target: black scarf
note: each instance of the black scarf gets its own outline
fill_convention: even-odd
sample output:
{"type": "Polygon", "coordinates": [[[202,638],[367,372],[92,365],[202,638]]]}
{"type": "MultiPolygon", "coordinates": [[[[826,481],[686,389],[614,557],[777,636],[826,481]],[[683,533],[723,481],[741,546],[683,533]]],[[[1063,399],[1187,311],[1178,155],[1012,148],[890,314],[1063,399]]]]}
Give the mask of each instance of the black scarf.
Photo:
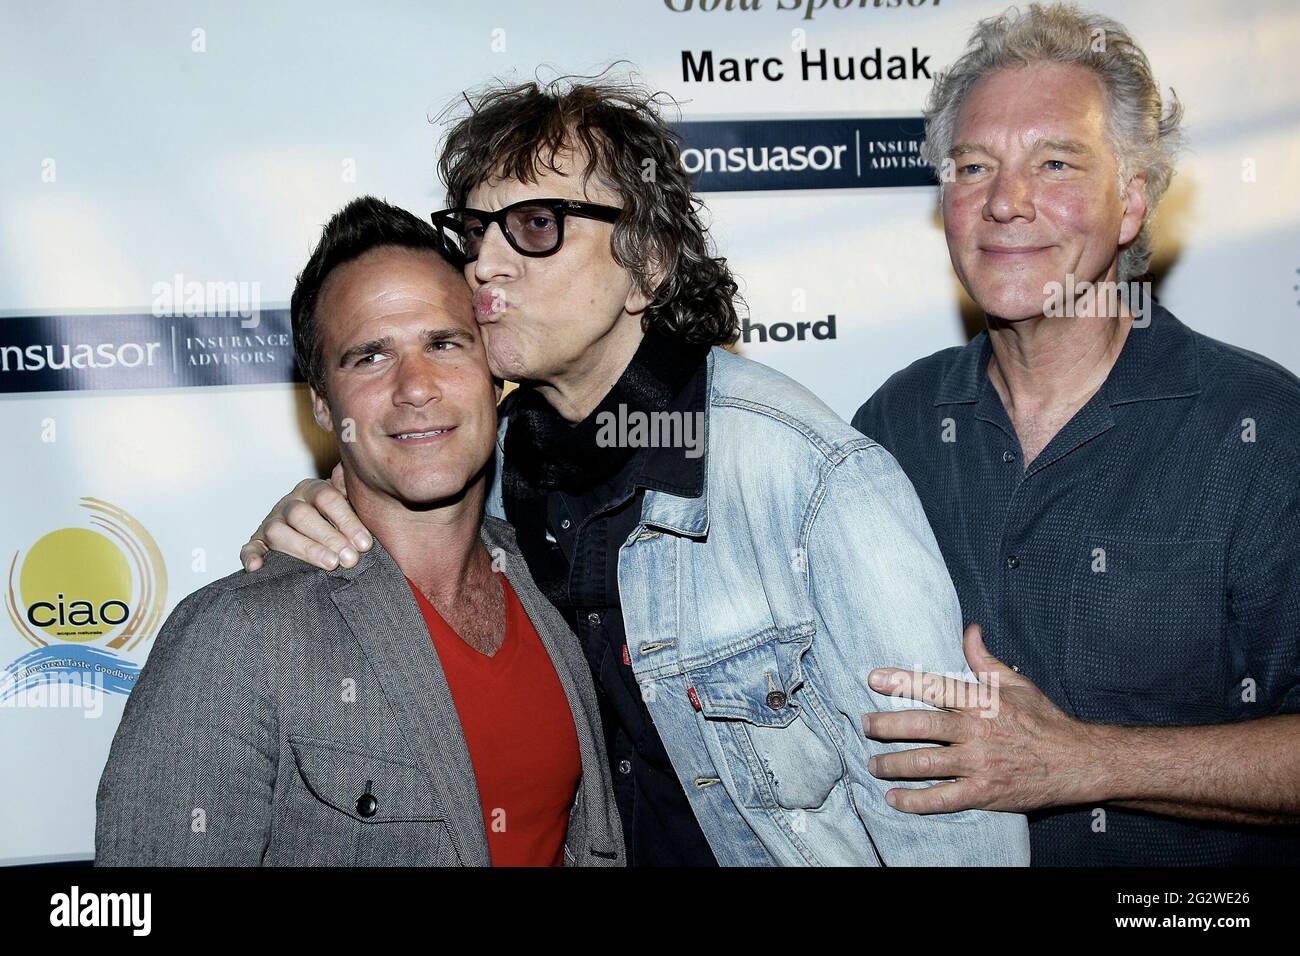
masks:
{"type": "Polygon", "coordinates": [[[619,406],[645,413],[667,410],[708,355],[708,345],[685,343],[648,331],[626,369],[599,405],[579,424],[568,423],[530,386],[519,387],[511,411],[504,444],[502,483],[503,503],[507,519],[516,528],[517,541],[538,586],[552,603],[564,609],[569,604],[565,564],[546,541],[547,494],[558,491],[574,495],[586,494],[618,475],[638,449],[629,447],[600,447],[596,440],[604,412],[618,417],[619,406]]]}

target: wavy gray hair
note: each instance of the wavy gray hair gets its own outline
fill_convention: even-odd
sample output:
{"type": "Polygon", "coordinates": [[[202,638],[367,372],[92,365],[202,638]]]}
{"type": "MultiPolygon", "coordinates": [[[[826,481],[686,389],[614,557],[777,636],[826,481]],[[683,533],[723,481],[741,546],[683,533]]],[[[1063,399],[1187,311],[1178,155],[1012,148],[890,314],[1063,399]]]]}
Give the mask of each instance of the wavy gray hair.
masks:
{"type": "Polygon", "coordinates": [[[1118,270],[1121,282],[1147,273],[1152,253],[1151,216],[1174,175],[1174,160],[1181,143],[1182,107],[1172,89],[1167,109],[1146,56],[1124,27],[1114,20],[1062,2],[1045,6],[1034,2],[1024,14],[1014,6],[999,16],[980,21],[964,53],[951,68],[937,77],[925,107],[927,138],[921,155],[938,172],[949,155],[961,106],[976,82],[997,71],[1044,62],[1076,64],[1089,68],[1099,77],[1108,98],[1107,135],[1119,165],[1121,194],[1131,175],[1145,171],[1146,216],[1138,236],[1120,251],[1118,270]]]}

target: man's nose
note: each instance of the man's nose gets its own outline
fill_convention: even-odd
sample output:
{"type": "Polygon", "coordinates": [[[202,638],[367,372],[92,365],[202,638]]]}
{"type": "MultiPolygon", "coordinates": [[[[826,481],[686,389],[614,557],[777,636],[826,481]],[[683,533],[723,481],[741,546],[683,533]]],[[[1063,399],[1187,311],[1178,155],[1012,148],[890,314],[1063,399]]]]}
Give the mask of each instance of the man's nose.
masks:
{"type": "Polygon", "coordinates": [[[410,404],[418,407],[442,398],[442,390],[436,368],[423,353],[401,356],[397,370],[393,400],[395,404],[410,404]]]}
{"type": "Polygon", "coordinates": [[[518,274],[519,256],[510,245],[498,223],[490,223],[487,228],[476,259],[473,264],[475,278],[482,284],[506,278],[513,278],[518,274]]]}
{"type": "Polygon", "coordinates": [[[1021,173],[1004,167],[996,173],[990,188],[984,208],[985,218],[1000,222],[1009,222],[1017,218],[1032,221],[1034,217],[1034,205],[1030,178],[1021,173]]]}

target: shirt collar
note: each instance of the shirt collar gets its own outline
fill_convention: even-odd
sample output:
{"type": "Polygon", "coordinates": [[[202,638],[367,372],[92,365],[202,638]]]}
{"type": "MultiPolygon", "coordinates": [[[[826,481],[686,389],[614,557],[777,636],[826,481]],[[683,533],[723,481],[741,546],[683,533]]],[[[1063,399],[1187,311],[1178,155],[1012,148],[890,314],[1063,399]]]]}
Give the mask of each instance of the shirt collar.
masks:
{"type": "Polygon", "coordinates": [[[705,454],[704,431],[708,362],[707,355],[701,355],[697,367],[685,385],[674,397],[665,410],[682,415],[682,427],[691,429],[690,434],[697,443],[699,454],[695,457],[688,457],[686,448],[669,446],[651,447],[642,450],[641,466],[636,482],[637,486],[650,490],[662,491],[678,496],[695,498],[703,494],[705,480],[705,454]]]}
{"type": "Polygon", "coordinates": [[[704,454],[692,460],[679,455],[676,462],[667,462],[659,455],[651,466],[657,479],[667,477],[684,464],[690,472],[690,488],[687,492],[648,483],[642,510],[642,523],[648,526],[691,537],[702,537],[707,534],[709,526],[707,456],[710,421],[708,411],[718,347],[709,350],[705,361],[692,379],[692,384],[683,390],[683,398],[691,403],[692,409],[704,412],[704,454]]]}
{"type": "MultiPolygon", "coordinates": [[[[1150,323],[1132,326],[1119,356],[1104,385],[1105,399],[1111,406],[1135,402],[1193,396],[1201,391],[1198,353],[1193,332],[1164,307],[1154,304],[1150,323]]],[[[960,350],[954,363],[940,383],[933,405],[976,403],[989,382],[987,371],[992,349],[987,331],[982,331],[960,350]]]]}

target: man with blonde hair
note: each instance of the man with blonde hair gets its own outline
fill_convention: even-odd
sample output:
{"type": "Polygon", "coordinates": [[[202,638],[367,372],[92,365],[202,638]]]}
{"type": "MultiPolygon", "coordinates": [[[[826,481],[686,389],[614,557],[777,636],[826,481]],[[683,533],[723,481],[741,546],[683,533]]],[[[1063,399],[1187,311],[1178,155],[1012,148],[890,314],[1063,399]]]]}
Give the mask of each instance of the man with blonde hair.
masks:
{"type": "Polygon", "coordinates": [[[1182,111],[1176,99],[1165,106],[1145,55],[1119,23],[1066,5],[1034,6],[980,22],[964,55],[936,82],[927,110],[927,157],[940,173],[943,221],[955,272],[986,316],[988,328],[964,347],[943,350],[894,375],[858,412],[853,424],[893,453],[917,489],[960,597],[968,662],[998,693],[997,717],[984,720],[960,701],[978,697],[959,682],[887,669],[872,672],[872,686],[950,709],[875,713],[863,718],[866,734],[881,741],[944,741],[950,745],[883,754],[871,770],[884,779],[944,781],[928,788],[891,790],[890,803],[909,813],[946,813],[974,808],[1028,811],[1035,864],[1239,864],[1300,861],[1300,495],[1300,380],[1269,360],[1195,333],[1149,297],[1150,216],[1171,179],[1182,111]]]}

